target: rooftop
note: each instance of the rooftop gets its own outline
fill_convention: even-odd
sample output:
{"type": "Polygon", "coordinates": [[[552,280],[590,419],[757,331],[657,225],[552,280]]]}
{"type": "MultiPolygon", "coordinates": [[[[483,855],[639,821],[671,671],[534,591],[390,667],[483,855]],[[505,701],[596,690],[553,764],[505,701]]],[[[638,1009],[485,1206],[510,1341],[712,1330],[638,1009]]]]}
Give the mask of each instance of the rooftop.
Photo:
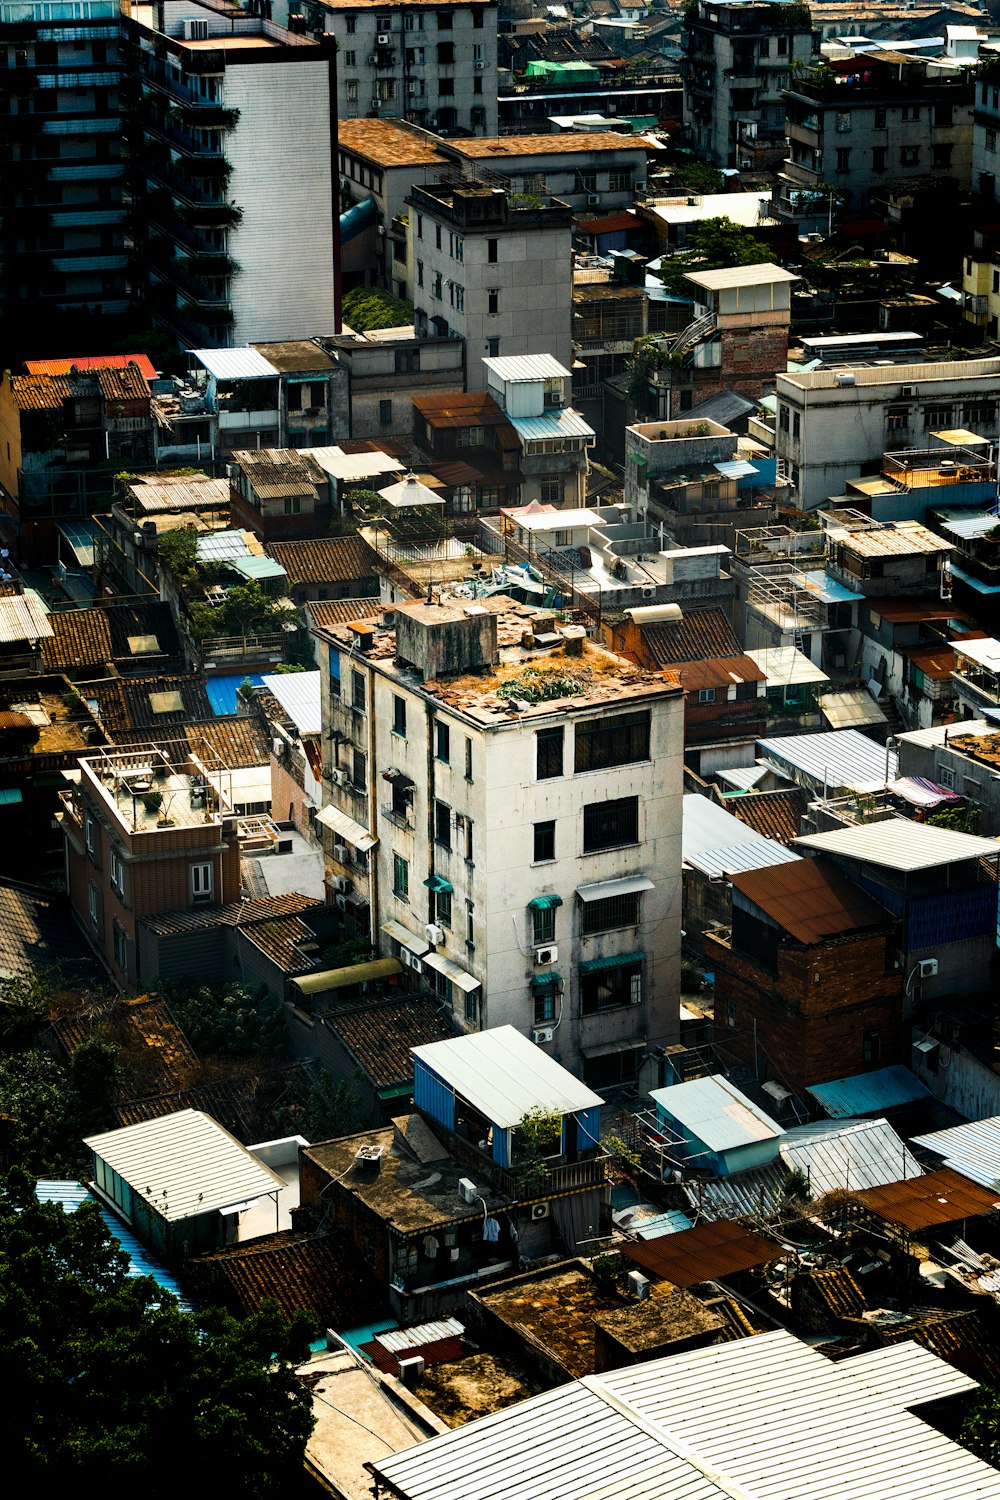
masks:
{"type": "Polygon", "coordinates": [[[439,138],[395,120],[377,118],[346,119],[339,122],[338,131],[340,149],[383,167],[433,165],[445,161],[444,143],[439,138]]]}
{"type": "Polygon", "coordinates": [[[316,538],[267,543],[267,552],[285,571],[292,586],[296,585],[358,583],[377,574],[377,555],[363,537],[355,536],[316,538]]]}
{"type": "Polygon", "coordinates": [[[639,1266],[654,1280],[668,1282],[677,1287],[686,1288],[740,1273],[780,1258],[783,1250],[776,1242],[733,1221],[720,1220],[662,1236],[655,1240],[622,1245],[626,1258],[639,1266]]]}
{"type": "Polygon", "coordinates": [[[785,844],[767,837],[753,837],[748,841],[728,846],[714,847],[697,853],[687,852],[684,857],[685,864],[713,878],[723,877],[728,878],[735,872],[753,870],[772,865],[797,861],[800,857],[787,848],[785,844]]]}
{"type": "Polygon", "coordinates": [[[264,684],[277,700],[282,709],[295,726],[300,735],[318,735],[322,730],[321,707],[321,673],[317,670],[298,673],[265,675],[263,679],[264,684]]]}
{"type": "Polygon", "coordinates": [[[740,643],[725,612],[718,608],[685,610],[682,618],[675,622],[636,623],[643,645],[659,666],[666,666],[684,662],[697,662],[709,657],[716,658],[740,656],[741,652],[740,643]]]}
{"type": "Polygon", "coordinates": [[[513,1330],[515,1337],[539,1344],[569,1375],[577,1377],[593,1373],[595,1366],[594,1317],[621,1307],[621,1299],[614,1293],[604,1294],[593,1276],[576,1262],[564,1263],[540,1271],[532,1271],[478,1293],[478,1298],[487,1310],[513,1330]]]}
{"type": "Polygon", "coordinates": [[[859,1201],[873,1214],[906,1230],[916,1232],[992,1213],[1000,1209],[997,1187],[983,1188],[951,1168],[942,1168],[915,1178],[865,1190],[858,1194],[859,1201]]]}
{"type": "MultiPolygon", "coordinates": [[[[748,649],[746,654],[757,663],[765,675],[769,689],[826,683],[830,680],[827,674],[819,667],[815,665],[807,655],[794,646],[780,646],[748,649]]],[[[884,601],[879,600],[879,609],[884,601]]]]}
{"type": "Polygon", "coordinates": [[[796,844],[824,855],[839,856],[909,873],[940,868],[960,861],[1000,856],[1000,841],[901,818],[891,818],[874,822],[796,838],[796,844]]]}
{"type": "Polygon", "coordinates": [[[953,550],[953,544],[916,522],[906,521],[874,526],[861,530],[842,531],[831,527],[829,531],[830,540],[847,551],[863,558],[880,558],[894,556],[926,555],[953,550]]]}
{"type": "Polygon", "coordinates": [[[13,644],[35,644],[53,635],[48,613],[39,598],[33,593],[0,597],[0,645],[13,644]]]}
{"type": "Polygon", "coordinates": [[[956,1396],[972,1394],[979,1389],[979,1383],[912,1340],[906,1340],[854,1355],[838,1364],[841,1371],[888,1399],[910,1410],[956,1396]]]}
{"type": "Polygon", "coordinates": [[[764,839],[711,798],[697,793],[687,793],[683,795],[682,816],[682,858],[686,861],[707,851],[726,848],[764,839]]]}
{"type": "Polygon", "coordinates": [[[684,279],[706,290],[717,291],[751,287],[768,284],[797,281],[799,277],[772,263],[764,263],[699,272],[687,272],[684,279]]]}
{"type": "MultiPolygon", "coordinates": [[[[256,343],[253,347],[281,373],[314,372],[326,372],[336,368],[336,363],[325,350],[311,340],[304,339],[275,342],[256,343]]],[[[368,124],[376,123],[368,120],[368,124]]]]}
{"type": "Polygon", "coordinates": [[[796,942],[809,945],[859,932],[888,926],[894,920],[888,912],[868,897],[825,860],[809,860],[731,874],[733,888],[759,908],[796,942]]]}
{"type": "Polygon", "coordinates": [[[118,824],[134,835],[180,827],[218,827],[223,817],[233,811],[229,798],[229,768],[212,755],[189,755],[174,762],[159,746],[138,750],[109,750],[80,758],[79,764],[90,793],[100,795],[118,824]]]}
{"type": "Polygon", "coordinates": [[[530,135],[506,135],[499,137],[471,137],[447,142],[447,153],[474,159],[584,153],[588,154],[646,150],[644,142],[636,135],[602,132],[558,132],[530,135]]]}
{"type": "Polygon", "coordinates": [[[72,917],[65,898],[52,892],[4,879],[0,884],[0,975],[36,974],[57,963],[68,982],[90,982],[98,979],[99,971],[72,917]]]}
{"type": "Polygon", "coordinates": [[[712,1151],[724,1151],[783,1136],[783,1129],[721,1074],[717,1074],[650,1091],[650,1096],[658,1106],[712,1151]]]}
{"type": "Polygon", "coordinates": [[[414,395],[411,400],[414,407],[434,429],[461,428],[472,426],[510,425],[506,414],[491,395],[484,391],[479,392],[414,395]]]}
{"type": "Polygon", "coordinates": [[[514,1027],[506,1025],[413,1048],[413,1056],[500,1129],[516,1127],[531,1109],[563,1115],[602,1106],[602,1099],[514,1027]]]}
{"type": "Polygon", "coordinates": [[[277,376],[280,370],[255,347],[247,346],[238,348],[223,348],[191,350],[191,355],[213,376],[218,380],[245,379],[257,379],[277,376]]]}
{"type": "Polygon", "coordinates": [[[751,792],[744,795],[727,798],[726,809],[766,839],[788,844],[798,836],[801,828],[801,819],[807,807],[807,795],[800,789],[794,789],[766,792],[751,792]]]}
{"type": "Polygon", "coordinates": [[[311,624],[318,628],[327,628],[337,625],[368,620],[380,617],[385,611],[386,607],[378,596],[371,597],[318,601],[308,601],[304,607],[311,624]]]}
{"type": "Polygon", "coordinates": [[[896,751],[879,745],[858,730],[848,729],[791,736],[771,737],[757,742],[759,755],[792,781],[799,773],[809,783],[833,793],[842,788],[865,792],[883,790],[887,782],[896,776],[897,758],[896,751]]]}
{"type": "MultiPolygon", "coordinates": [[[[572,372],[564,367],[550,354],[498,357],[486,357],[481,360],[487,370],[505,384],[531,383],[548,379],[570,379],[572,372]]],[[[520,140],[520,137],[506,137],[505,140],[520,140]]],[[[474,141],[469,144],[480,144],[474,141]]]]}
{"type": "Polygon", "coordinates": [[[135,731],[154,730],[171,735],[193,720],[209,720],[212,716],[212,707],[203,678],[195,673],[152,677],[112,677],[86,684],[86,698],[95,702],[95,712],[103,728],[115,739],[139,738],[135,731]]]}
{"type": "Polygon", "coordinates": [[[1000,1116],[995,1116],[914,1137],[913,1143],[941,1157],[944,1165],[960,1172],[965,1176],[985,1187],[992,1188],[1000,1184],[1000,1116]]]}
{"type": "Polygon", "coordinates": [[[287,1231],[199,1257],[194,1268],[201,1284],[210,1286],[213,1298],[221,1297],[243,1317],[258,1312],[264,1300],[273,1299],[284,1317],[290,1320],[300,1309],[310,1313],[320,1327],[350,1327],[361,1306],[373,1311],[379,1299],[371,1272],[359,1265],[350,1248],[334,1236],[306,1236],[287,1231]]]}
{"type": "Polygon", "coordinates": [[[66,375],[75,370],[82,372],[110,369],[125,369],[134,364],[146,380],[155,379],[157,372],[146,354],[114,354],[103,356],[89,356],[25,361],[25,370],[30,375],[66,375]]]}
{"type": "Polygon", "coordinates": [[[807,1091],[821,1107],[825,1114],[833,1118],[845,1118],[875,1114],[928,1098],[929,1090],[910,1070],[899,1064],[807,1087],[807,1091]]]}
{"type": "Polygon", "coordinates": [[[232,452],[232,460],[244,473],[258,498],[278,498],[289,495],[318,494],[317,486],[326,482],[326,476],[321,467],[306,449],[259,449],[232,452]]]}
{"type": "Polygon", "coordinates": [[[377,1089],[387,1089],[411,1083],[413,1076],[413,1049],[452,1037],[454,1031],[435,998],[417,996],[379,1003],[370,999],[363,1007],[333,1013],[326,1018],[325,1024],[328,1030],[338,1037],[358,1067],[377,1089]]]}

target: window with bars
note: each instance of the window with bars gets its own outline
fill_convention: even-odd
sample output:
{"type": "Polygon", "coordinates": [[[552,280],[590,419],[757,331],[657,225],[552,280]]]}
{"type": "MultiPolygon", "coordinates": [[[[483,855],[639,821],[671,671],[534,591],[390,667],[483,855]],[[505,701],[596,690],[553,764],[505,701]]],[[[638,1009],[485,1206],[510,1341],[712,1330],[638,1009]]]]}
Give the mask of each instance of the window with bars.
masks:
{"type": "Polygon", "coordinates": [[[544,908],[532,908],[532,938],[534,946],[539,946],[554,943],[556,933],[556,908],[553,906],[544,908]]]}
{"type": "Polygon", "coordinates": [[[583,850],[584,854],[639,843],[638,797],[633,796],[599,803],[588,804],[584,808],[584,825],[583,850]]]}
{"type": "Polygon", "coordinates": [[[560,726],[541,730],[536,734],[537,779],[548,779],[562,776],[564,771],[564,728],[560,726]]]}
{"type": "Polygon", "coordinates": [[[590,973],[581,974],[580,982],[582,1015],[588,1016],[642,1002],[642,964],[638,961],[590,973]]]}
{"type": "Polygon", "coordinates": [[[632,892],[583,903],[581,915],[581,931],[585,936],[637,925],[640,920],[640,892],[632,892]]]}
{"type": "Polygon", "coordinates": [[[585,721],[576,726],[574,745],[574,768],[578,773],[643,761],[649,759],[650,715],[648,709],[627,714],[585,721]]]}

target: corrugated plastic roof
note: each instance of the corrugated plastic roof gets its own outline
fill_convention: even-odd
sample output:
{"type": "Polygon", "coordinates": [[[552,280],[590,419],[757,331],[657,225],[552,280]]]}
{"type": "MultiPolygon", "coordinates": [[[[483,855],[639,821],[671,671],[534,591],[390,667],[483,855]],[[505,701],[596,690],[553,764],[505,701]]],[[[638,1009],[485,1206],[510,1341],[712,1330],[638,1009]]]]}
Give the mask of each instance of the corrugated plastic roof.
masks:
{"type": "Polygon", "coordinates": [[[11,644],[43,640],[52,636],[53,632],[46,610],[35,594],[30,594],[0,597],[0,643],[11,644]]]}
{"type": "Polygon", "coordinates": [[[851,1077],[833,1080],[822,1084],[809,1086],[807,1090],[829,1117],[835,1118],[872,1115],[929,1097],[929,1090],[910,1070],[901,1065],[895,1065],[851,1077]]]}
{"type": "Polygon", "coordinates": [[[912,1340],[906,1340],[854,1355],[838,1363],[838,1369],[888,1400],[909,1410],[958,1395],[970,1394],[979,1389],[979,1383],[912,1340]]]}
{"type": "Polygon", "coordinates": [[[729,848],[755,841],[763,842],[763,838],[713,800],[698,793],[685,793],[682,800],[682,860],[687,861],[710,850],[729,848]]]}
{"type": "Polygon", "coordinates": [[[530,441],[552,438],[573,437],[596,438],[595,430],[579,413],[572,409],[553,410],[538,417],[522,418],[508,415],[508,420],[523,441],[530,441]]]}
{"type": "Polygon", "coordinates": [[[245,532],[241,530],[230,530],[210,532],[198,536],[196,547],[198,560],[204,562],[226,562],[253,554],[245,532]]]}
{"type": "Polygon", "coordinates": [[[792,862],[801,858],[783,844],[769,838],[759,836],[755,839],[718,849],[708,850],[685,856],[685,862],[709,876],[715,878],[737,872],[755,870],[773,865],[792,862]]]}
{"type": "Polygon", "coordinates": [[[921,871],[945,866],[960,861],[1000,855],[1000,841],[896,817],[875,822],[795,838],[795,843],[823,855],[845,857],[906,872],[921,871]]]}
{"type": "Polygon", "coordinates": [[[248,346],[243,348],[200,349],[187,351],[218,379],[251,379],[278,376],[279,370],[255,348],[248,346]]]}
{"type": "Polygon", "coordinates": [[[809,945],[850,933],[889,925],[893,920],[888,913],[825,860],[797,861],[794,872],[788,863],[745,872],[733,872],[730,877],[734,889],[759,908],[797,942],[809,945]]]}
{"type": "MultiPolygon", "coordinates": [[[[550,354],[532,355],[482,358],[482,364],[505,384],[531,382],[547,379],[569,379],[572,373],[564,367],[550,354]]],[[[515,144],[519,151],[523,140],[519,138],[515,144]]]]}
{"type": "Polygon", "coordinates": [[[757,743],[758,752],[782,774],[797,772],[808,779],[817,789],[825,785],[831,796],[841,790],[876,791],[883,789],[887,779],[894,779],[897,773],[897,752],[876,744],[858,730],[844,730],[763,739],[757,743]]]}
{"type": "Polygon", "coordinates": [[[194,1109],[86,1138],[84,1144],[111,1167],[127,1184],[163,1218],[171,1223],[282,1190],[284,1183],[210,1117],[194,1109]]]}
{"type": "Polygon", "coordinates": [[[723,1076],[717,1074],[650,1091],[650,1096],[657,1105],[712,1151],[724,1151],[759,1142],[779,1138],[784,1129],[723,1076]]]}
{"type": "Polygon", "coordinates": [[[911,1231],[918,1231],[988,1214],[1000,1208],[998,1189],[982,1187],[951,1168],[942,1168],[913,1179],[884,1185],[863,1191],[858,1196],[862,1204],[877,1216],[911,1231]]]}
{"type": "Polygon", "coordinates": [[[602,1105],[602,1099],[512,1026],[505,1025],[412,1049],[416,1058],[501,1129],[516,1126],[533,1107],[564,1115],[602,1105]]]}
{"type": "Polygon", "coordinates": [[[1000,1184],[1000,1115],[988,1118],[915,1137],[912,1144],[923,1147],[942,1157],[946,1165],[966,1175],[983,1186],[1000,1184]]]}
{"type": "Polygon", "coordinates": [[[263,676],[263,685],[269,689],[296,726],[301,735],[318,734],[322,729],[321,708],[321,673],[317,670],[298,673],[267,675],[263,676]]]}

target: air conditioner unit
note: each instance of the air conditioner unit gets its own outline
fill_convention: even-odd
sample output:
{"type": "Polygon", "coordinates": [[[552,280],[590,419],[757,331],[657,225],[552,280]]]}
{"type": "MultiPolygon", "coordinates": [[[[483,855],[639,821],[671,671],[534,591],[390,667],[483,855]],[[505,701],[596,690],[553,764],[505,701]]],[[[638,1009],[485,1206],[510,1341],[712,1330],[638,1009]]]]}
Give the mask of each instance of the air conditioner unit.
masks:
{"type": "Polygon", "coordinates": [[[550,1206],[548,1202],[540,1202],[531,1205],[531,1219],[534,1221],[546,1219],[550,1216],[550,1206]]]}
{"type": "Polygon", "coordinates": [[[370,108],[374,110],[378,110],[383,102],[380,98],[374,97],[371,101],[370,108]]]}
{"type": "Polygon", "coordinates": [[[420,84],[416,81],[410,81],[407,85],[407,92],[408,96],[419,96],[420,92],[420,84]]]}
{"type": "Polygon", "coordinates": [[[347,846],[338,843],[334,845],[333,850],[334,858],[341,863],[345,863],[348,857],[347,846]]]}
{"type": "Polygon", "coordinates": [[[939,967],[937,959],[932,958],[919,961],[919,979],[931,978],[937,976],[939,967]]]}
{"type": "Polygon", "coordinates": [[[334,899],[337,909],[342,912],[346,912],[348,903],[345,894],[337,894],[334,899]]]}
{"type": "Polygon", "coordinates": [[[550,965],[556,962],[558,958],[558,948],[554,945],[544,947],[540,947],[535,950],[534,961],[537,965],[550,965]]]}
{"type": "Polygon", "coordinates": [[[183,35],[185,40],[205,40],[208,36],[208,22],[204,19],[186,19],[183,23],[183,35]]]}
{"type": "Polygon", "coordinates": [[[429,943],[436,945],[444,942],[444,931],[442,927],[434,923],[430,923],[425,926],[425,934],[429,943]]]}
{"type": "Polygon", "coordinates": [[[412,956],[409,950],[400,945],[400,950],[398,955],[400,963],[407,968],[411,967],[412,956]]]}
{"type": "Polygon", "coordinates": [[[641,596],[645,599],[654,599],[656,591],[655,586],[643,586],[641,590],[641,596]]]}
{"type": "Polygon", "coordinates": [[[341,876],[336,876],[333,881],[333,889],[343,894],[348,894],[352,888],[352,882],[347,877],[341,876]]]}
{"type": "Polygon", "coordinates": [[[902,398],[915,398],[917,394],[917,389],[915,385],[903,385],[900,393],[902,398]]]}
{"type": "Polygon", "coordinates": [[[412,971],[419,975],[423,974],[425,966],[422,960],[411,954],[409,965],[412,971]]]}
{"type": "Polygon", "coordinates": [[[600,201],[599,195],[596,193],[588,193],[586,199],[588,206],[597,206],[600,201]]]}
{"type": "Polygon", "coordinates": [[[552,1042],[554,1035],[554,1028],[549,1027],[547,1028],[540,1028],[532,1030],[532,1041],[537,1045],[539,1045],[552,1042]]]}
{"type": "Polygon", "coordinates": [[[386,234],[386,228],[382,225],[378,225],[376,228],[376,232],[378,236],[384,238],[386,234]]]}
{"type": "Polygon", "coordinates": [[[277,760],[283,756],[288,743],[282,738],[276,736],[272,742],[272,752],[277,760]]]}
{"type": "Polygon", "coordinates": [[[645,1300],[650,1294],[650,1280],[639,1271],[630,1271],[627,1276],[629,1291],[639,1300],[645,1300]]]}
{"type": "Polygon", "coordinates": [[[478,1201],[480,1195],[476,1184],[471,1180],[463,1177],[459,1179],[458,1186],[458,1191],[460,1199],[465,1203],[470,1205],[478,1201]]]}
{"type": "Polygon", "coordinates": [[[636,193],[646,191],[647,185],[646,181],[637,181],[632,185],[636,193]]]}
{"type": "Polygon", "coordinates": [[[378,34],[376,38],[377,45],[382,46],[387,46],[391,45],[391,36],[388,34],[378,34]]]}
{"type": "Polygon", "coordinates": [[[349,777],[346,771],[338,769],[334,769],[331,773],[331,779],[334,785],[341,786],[347,785],[349,781],[349,777]]]}
{"type": "Polygon", "coordinates": [[[475,71],[483,71],[486,65],[480,61],[475,63],[475,71]]]}

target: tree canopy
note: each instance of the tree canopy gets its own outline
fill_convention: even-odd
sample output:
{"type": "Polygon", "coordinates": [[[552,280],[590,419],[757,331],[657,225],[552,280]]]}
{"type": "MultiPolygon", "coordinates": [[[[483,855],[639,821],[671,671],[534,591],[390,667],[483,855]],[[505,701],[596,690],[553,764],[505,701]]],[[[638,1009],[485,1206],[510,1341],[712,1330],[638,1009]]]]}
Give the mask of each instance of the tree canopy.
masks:
{"type": "Polygon", "coordinates": [[[767,263],[773,256],[768,245],[759,240],[749,231],[724,216],[719,216],[693,224],[688,232],[686,249],[680,253],[661,262],[660,276],[667,286],[677,290],[683,290],[683,276],[691,271],[704,271],[746,265],[767,263]]]}
{"type": "Polygon", "coordinates": [[[75,1213],[37,1200],[31,1178],[17,1171],[0,1182],[0,1379],[4,1388],[7,1441],[4,1467],[13,1493],[79,1493],[89,1482],[96,1494],[125,1483],[145,1500],[200,1500],[230,1492],[254,1500],[298,1492],[305,1444],[313,1423],[309,1393],[294,1374],[293,1362],[304,1358],[311,1329],[305,1316],[288,1326],[272,1304],[240,1323],[218,1310],[189,1315],[149,1277],[130,1278],[127,1258],[115,1244],[96,1205],[84,1204],[75,1213]]]}
{"type": "Polygon", "coordinates": [[[343,316],[345,323],[358,333],[376,329],[408,326],[413,323],[414,311],[412,303],[396,298],[378,287],[362,286],[348,291],[343,298],[343,316]]]}

